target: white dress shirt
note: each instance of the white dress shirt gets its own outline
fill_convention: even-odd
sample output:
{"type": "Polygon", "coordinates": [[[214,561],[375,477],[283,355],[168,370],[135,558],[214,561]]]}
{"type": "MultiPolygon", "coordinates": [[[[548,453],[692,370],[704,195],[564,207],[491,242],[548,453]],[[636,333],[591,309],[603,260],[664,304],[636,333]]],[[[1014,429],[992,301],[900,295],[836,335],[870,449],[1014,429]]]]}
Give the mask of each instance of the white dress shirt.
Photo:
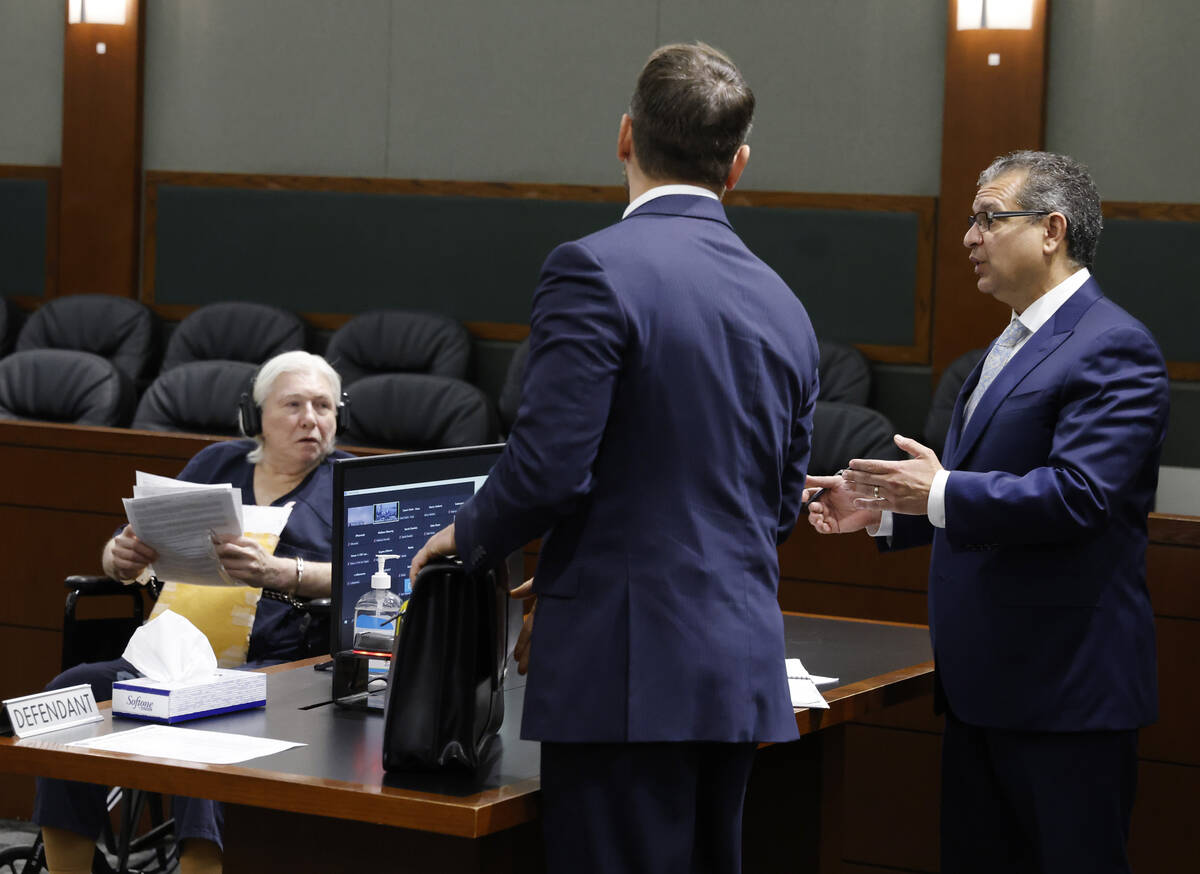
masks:
{"type": "MultiPolygon", "coordinates": [[[[1087,268],[1082,268],[1033,302],[1020,314],[1013,312],[1011,317],[1019,320],[1029,332],[1015,347],[1012,358],[1019,350],[1091,276],[1087,268]]],[[[952,472],[943,469],[936,473],[928,495],[926,512],[931,524],[939,528],[946,528],[945,491],[947,482],[952,472]]],[[[883,511],[878,529],[867,531],[873,536],[891,536],[893,528],[892,511],[883,511]]]]}
{"type": "Polygon", "coordinates": [[[635,210],[651,200],[668,195],[688,195],[703,196],[720,201],[719,197],[711,190],[698,186],[683,184],[671,184],[654,187],[646,191],[629,204],[623,213],[622,218],[628,217],[635,210]]]}

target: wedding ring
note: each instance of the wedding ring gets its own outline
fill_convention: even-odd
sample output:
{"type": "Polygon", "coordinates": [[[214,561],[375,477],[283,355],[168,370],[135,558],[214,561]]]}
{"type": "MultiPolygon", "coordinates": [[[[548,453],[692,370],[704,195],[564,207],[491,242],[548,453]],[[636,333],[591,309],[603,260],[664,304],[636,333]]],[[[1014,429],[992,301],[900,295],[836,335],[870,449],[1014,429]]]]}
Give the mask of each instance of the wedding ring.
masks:
{"type": "Polygon", "coordinates": [[[878,486],[874,486],[874,490],[873,491],[875,499],[880,499],[881,495],[880,493],[880,489],[878,486]]]}

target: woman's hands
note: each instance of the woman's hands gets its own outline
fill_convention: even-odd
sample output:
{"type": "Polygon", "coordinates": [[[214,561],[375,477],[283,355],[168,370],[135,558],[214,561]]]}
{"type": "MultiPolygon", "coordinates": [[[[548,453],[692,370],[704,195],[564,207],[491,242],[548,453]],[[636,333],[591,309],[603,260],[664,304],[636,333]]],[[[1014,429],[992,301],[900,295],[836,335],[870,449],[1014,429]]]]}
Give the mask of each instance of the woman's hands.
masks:
{"type": "Polygon", "coordinates": [[[292,595],[297,594],[297,564],[295,558],[275,556],[269,553],[255,540],[244,536],[214,535],[213,539],[216,555],[225,570],[234,580],[250,586],[276,590],[292,595]]]}
{"type": "Polygon", "coordinates": [[[149,564],[153,563],[158,557],[157,552],[137,537],[131,526],[127,525],[121,532],[106,543],[102,556],[102,566],[106,574],[112,578],[127,584],[136,581],[149,564]]]}

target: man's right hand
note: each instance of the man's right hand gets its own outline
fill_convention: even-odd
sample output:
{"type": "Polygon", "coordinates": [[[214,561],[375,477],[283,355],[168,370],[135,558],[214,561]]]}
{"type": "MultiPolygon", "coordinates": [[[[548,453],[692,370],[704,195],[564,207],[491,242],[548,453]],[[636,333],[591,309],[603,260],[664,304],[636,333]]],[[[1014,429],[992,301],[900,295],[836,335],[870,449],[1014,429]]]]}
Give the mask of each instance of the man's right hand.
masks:
{"type": "Polygon", "coordinates": [[[146,567],[158,558],[157,552],[137,537],[131,526],[126,526],[119,534],[110,540],[106,549],[106,559],[103,563],[106,571],[111,577],[123,582],[132,581],[139,576],[146,567]]]}
{"type": "Polygon", "coordinates": [[[524,615],[522,627],[513,651],[513,656],[517,664],[518,674],[523,675],[527,674],[530,654],[530,647],[536,603],[536,594],[532,591],[533,581],[532,577],[510,592],[510,597],[515,600],[526,601],[532,599],[533,602],[529,611],[524,615]]]}
{"type": "Polygon", "coordinates": [[[825,493],[816,501],[808,505],[808,521],[813,528],[823,534],[848,533],[878,526],[881,518],[880,510],[859,509],[854,506],[854,500],[860,496],[851,490],[840,476],[807,476],[802,500],[808,501],[818,489],[826,489],[825,493]]]}

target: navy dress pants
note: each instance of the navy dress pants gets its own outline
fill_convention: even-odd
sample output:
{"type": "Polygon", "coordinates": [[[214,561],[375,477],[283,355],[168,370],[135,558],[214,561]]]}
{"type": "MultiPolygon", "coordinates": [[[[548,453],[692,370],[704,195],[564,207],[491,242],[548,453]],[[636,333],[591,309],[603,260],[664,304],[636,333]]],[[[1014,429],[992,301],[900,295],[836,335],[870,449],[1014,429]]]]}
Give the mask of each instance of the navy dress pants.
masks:
{"type": "Polygon", "coordinates": [[[757,744],[695,742],[604,744],[541,743],[541,781],[542,813],[548,874],[613,874],[737,874],[741,869],[742,806],[757,744]]]}
{"type": "MultiPolygon", "coordinates": [[[[102,785],[38,777],[32,820],[39,825],[66,830],[94,839],[99,838],[108,815],[106,806],[107,788],[102,785]]],[[[176,796],[173,801],[172,812],[177,840],[182,841],[191,838],[204,838],[222,847],[223,809],[219,802],[176,796]]],[[[113,682],[141,676],[134,666],[122,658],[113,661],[82,664],[66,670],[47,685],[47,689],[56,689],[83,684],[91,685],[96,702],[111,700],[113,682]]]]}
{"type": "Polygon", "coordinates": [[[941,820],[941,874],[1080,874],[1128,874],[1130,870],[1126,852],[1137,777],[1137,730],[1102,732],[1030,732],[990,729],[964,724],[948,712],[943,742],[941,820]]]}

